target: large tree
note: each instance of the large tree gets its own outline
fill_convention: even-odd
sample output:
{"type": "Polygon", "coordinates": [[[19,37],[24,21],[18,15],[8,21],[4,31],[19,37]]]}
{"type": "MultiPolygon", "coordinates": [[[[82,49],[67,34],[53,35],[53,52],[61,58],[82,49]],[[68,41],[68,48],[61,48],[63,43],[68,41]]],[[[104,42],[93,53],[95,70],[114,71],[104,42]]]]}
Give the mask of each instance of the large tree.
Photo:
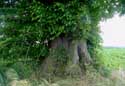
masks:
{"type": "Polygon", "coordinates": [[[8,0],[8,2],[4,0],[3,0],[1,5],[0,6],[6,8],[1,10],[2,13],[6,13],[6,24],[2,32],[3,33],[1,38],[0,45],[0,57],[1,59],[5,59],[11,61],[15,61],[30,58],[45,61],[45,59],[55,57],[56,61],[64,64],[68,63],[69,59],[73,64],[80,64],[80,67],[85,69],[85,64],[93,63],[94,65],[96,62],[97,52],[97,48],[99,48],[100,41],[101,39],[99,35],[100,30],[98,25],[100,21],[108,18],[112,17],[114,13],[118,12],[123,15],[125,11],[124,6],[125,8],[125,1],[123,0],[67,0],[14,0],[8,0]],[[61,52],[59,53],[61,54],[53,55],[52,52],[56,50],[61,52]],[[11,15],[8,11],[4,11],[9,8],[12,8],[10,9],[12,13],[11,15]]]}

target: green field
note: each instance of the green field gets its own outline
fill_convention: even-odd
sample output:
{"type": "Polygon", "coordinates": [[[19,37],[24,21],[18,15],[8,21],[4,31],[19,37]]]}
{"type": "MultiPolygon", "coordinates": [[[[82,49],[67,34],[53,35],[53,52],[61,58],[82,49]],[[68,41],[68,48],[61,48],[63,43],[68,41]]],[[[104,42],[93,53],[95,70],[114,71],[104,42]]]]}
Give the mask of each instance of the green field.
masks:
{"type": "Polygon", "coordinates": [[[104,66],[109,68],[112,69],[119,69],[120,68],[125,69],[125,48],[103,48],[102,52],[101,50],[102,55],[103,55],[100,59],[104,66]]]}

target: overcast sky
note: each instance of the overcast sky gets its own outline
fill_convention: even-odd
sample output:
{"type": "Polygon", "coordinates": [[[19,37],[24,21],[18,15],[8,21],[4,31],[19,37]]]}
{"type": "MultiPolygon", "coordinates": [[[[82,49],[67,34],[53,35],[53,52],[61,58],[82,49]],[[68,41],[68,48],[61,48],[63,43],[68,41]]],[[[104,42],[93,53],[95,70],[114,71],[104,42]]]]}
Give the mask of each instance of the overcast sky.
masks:
{"type": "Polygon", "coordinates": [[[108,21],[102,22],[100,23],[101,31],[102,31],[101,35],[103,39],[103,45],[105,46],[120,47],[125,47],[125,16],[120,17],[117,15],[116,15],[111,19],[106,20],[108,21]]]}

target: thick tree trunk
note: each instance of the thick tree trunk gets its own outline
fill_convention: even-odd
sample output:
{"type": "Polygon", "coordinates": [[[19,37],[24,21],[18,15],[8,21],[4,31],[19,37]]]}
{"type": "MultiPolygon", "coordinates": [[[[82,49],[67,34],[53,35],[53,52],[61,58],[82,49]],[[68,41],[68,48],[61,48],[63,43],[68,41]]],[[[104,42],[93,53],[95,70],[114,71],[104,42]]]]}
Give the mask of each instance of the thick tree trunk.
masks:
{"type": "Polygon", "coordinates": [[[70,50],[71,48],[71,53],[73,57],[72,60],[73,60],[73,64],[77,64],[82,63],[86,65],[86,64],[90,64],[92,61],[89,53],[88,50],[86,41],[82,40],[76,40],[78,41],[74,41],[70,46],[71,47],[70,50]]]}
{"type": "Polygon", "coordinates": [[[86,41],[80,40],[77,47],[78,51],[77,49],[79,57],[79,62],[84,63],[86,65],[91,63],[92,61],[90,55],[88,51],[88,49],[86,41]]]}
{"type": "Polygon", "coordinates": [[[49,45],[51,47],[49,48],[55,49],[60,47],[64,47],[67,51],[69,49],[70,45],[70,40],[69,42],[68,38],[63,37],[59,37],[55,39],[56,40],[51,41],[49,45]]]}
{"type": "MultiPolygon", "coordinates": [[[[87,44],[86,41],[82,40],[73,41],[69,41],[68,38],[63,37],[59,37],[57,38],[50,43],[49,45],[51,49],[57,49],[61,47],[65,48],[65,49],[68,53],[70,56],[69,60],[70,59],[69,63],[70,61],[71,65],[79,65],[80,69],[81,67],[81,72],[85,73],[86,68],[86,64],[90,64],[91,62],[91,58],[87,48],[87,44]]],[[[46,59],[44,65],[46,67],[43,67],[43,70],[46,71],[48,70],[47,67],[54,66],[56,70],[57,68],[58,67],[60,66],[55,66],[56,64],[56,63],[52,57],[51,59],[51,55],[47,58],[46,59]]],[[[52,70],[55,70],[53,68],[52,68],[52,70]]],[[[53,71],[51,71],[53,72],[55,71],[53,71]]]]}
{"type": "Polygon", "coordinates": [[[71,51],[72,52],[70,52],[73,58],[72,59],[73,64],[77,64],[76,65],[78,64],[80,66],[82,73],[85,73],[86,69],[86,65],[93,63],[92,62],[92,60],[88,51],[87,45],[86,41],[82,40],[76,40],[78,41],[74,41],[71,45],[71,49],[70,47],[71,51]]]}
{"type": "Polygon", "coordinates": [[[58,48],[62,46],[64,47],[73,58],[71,59],[73,64],[77,64],[84,65],[92,63],[92,62],[89,52],[88,53],[87,42],[84,40],[79,40],[73,41],[69,41],[68,38],[62,37],[60,37],[51,42],[50,46],[52,47],[50,48],[58,48]]]}

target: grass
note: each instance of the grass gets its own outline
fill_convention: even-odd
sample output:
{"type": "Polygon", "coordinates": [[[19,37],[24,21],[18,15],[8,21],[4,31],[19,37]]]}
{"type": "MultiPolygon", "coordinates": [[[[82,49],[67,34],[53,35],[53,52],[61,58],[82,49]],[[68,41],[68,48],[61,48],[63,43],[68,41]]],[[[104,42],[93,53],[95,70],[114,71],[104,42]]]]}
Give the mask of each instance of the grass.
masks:
{"type": "Polygon", "coordinates": [[[106,68],[115,69],[119,69],[120,68],[125,69],[125,48],[103,48],[103,50],[101,52],[103,55],[100,59],[102,63],[106,68]]]}
{"type": "MultiPolygon", "coordinates": [[[[28,72],[31,69],[30,68],[28,65],[20,64],[17,65],[17,64],[12,67],[16,69],[14,70],[17,71],[19,73],[23,74],[25,77],[22,78],[18,77],[21,79],[14,80],[8,83],[9,86],[125,86],[125,84],[124,80],[125,78],[122,78],[119,76],[119,71],[116,70],[119,70],[119,68],[125,69],[125,48],[104,48],[99,52],[103,55],[101,57],[101,54],[99,60],[101,61],[101,65],[106,68],[113,70],[114,70],[114,74],[112,77],[112,75],[108,77],[106,77],[102,76],[99,72],[96,72],[98,71],[92,68],[94,67],[86,68],[88,69],[86,73],[87,74],[80,78],[73,78],[69,77],[65,78],[59,77],[53,77],[53,81],[46,80],[46,79],[42,77],[38,79],[37,78],[36,73],[34,73],[28,72]],[[30,79],[25,76],[27,75],[27,73],[29,73],[30,75],[31,73],[30,79]],[[18,69],[22,69],[22,73],[20,70],[18,69]],[[27,72],[26,74],[23,72],[27,72]],[[118,74],[116,73],[118,72],[118,74]]],[[[14,74],[10,74],[8,75],[13,75],[14,74]]],[[[103,70],[102,70],[103,72],[105,71],[103,70]]],[[[32,72],[32,67],[31,70],[32,72]]],[[[107,69],[106,71],[108,72],[107,69]]],[[[11,72],[13,73],[12,70],[11,72]]],[[[38,73],[39,74],[42,72],[38,73]]],[[[20,77],[20,74],[18,74],[19,75],[20,77]]],[[[10,77],[13,78],[12,76],[10,77]]]]}

